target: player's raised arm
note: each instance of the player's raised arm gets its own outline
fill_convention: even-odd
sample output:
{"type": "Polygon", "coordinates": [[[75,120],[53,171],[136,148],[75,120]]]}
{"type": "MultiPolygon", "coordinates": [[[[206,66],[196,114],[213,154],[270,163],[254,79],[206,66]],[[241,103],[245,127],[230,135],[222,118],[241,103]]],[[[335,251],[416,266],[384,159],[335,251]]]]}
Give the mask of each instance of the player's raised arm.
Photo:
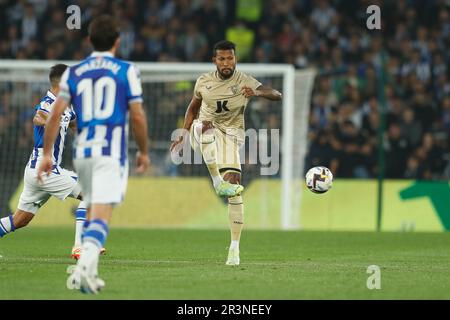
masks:
{"type": "Polygon", "coordinates": [[[44,137],[43,158],[40,165],[37,173],[37,177],[40,182],[43,182],[42,175],[45,172],[49,176],[52,169],[53,162],[51,153],[60,126],[61,116],[68,104],[66,100],[62,97],[58,97],[54,105],[53,109],[48,118],[45,128],[44,137]]]}
{"type": "MultiPolygon", "coordinates": [[[[193,122],[198,116],[199,111],[202,103],[202,100],[197,98],[198,97],[193,96],[188,106],[187,110],[185,114],[185,118],[183,128],[187,134],[187,131],[188,133],[193,122]]],[[[170,151],[173,152],[175,148],[178,144],[182,143],[185,135],[181,135],[179,138],[170,145],[170,151]]]]}
{"type": "Polygon", "coordinates": [[[148,131],[147,126],[146,115],[141,102],[134,102],[129,104],[130,116],[130,120],[134,137],[138,145],[139,150],[137,156],[137,165],[136,172],[143,173],[147,169],[150,164],[150,160],[148,154],[148,131]]]}
{"type": "Polygon", "coordinates": [[[243,86],[241,90],[243,95],[247,98],[254,96],[259,97],[261,97],[265,98],[269,100],[276,101],[282,100],[282,94],[278,91],[270,87],[261,85],[254,90],[251,88],[247,86],[243,86]]]}

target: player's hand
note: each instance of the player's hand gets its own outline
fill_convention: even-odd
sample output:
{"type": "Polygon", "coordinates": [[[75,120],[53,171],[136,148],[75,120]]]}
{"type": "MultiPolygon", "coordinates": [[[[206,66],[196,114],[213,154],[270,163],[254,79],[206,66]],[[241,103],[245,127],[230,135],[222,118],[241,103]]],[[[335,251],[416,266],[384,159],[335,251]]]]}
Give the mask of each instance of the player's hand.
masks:
{"type": "Polygon", "coordinates": [[[150,165],[150,159],[148,155],[149,154],[143,154],[138,151],[136,155],[136,167],[135,172],[138,173],[143,173],[147,170],[150,165]]]}
{"type": "Polygon", "coordinates": [[[37,176],[37,178],[38,182],[42,184],[43,182],[43,174],[45,174],[48,176],[49,176],[52,170],[53,164],[53,162],[50,156],[44,156],[42,159],[38,169],[37,176]]]}
{"type": "Polygon", "coordinates": [[[181,157],[183,154],[183,145],[184,137],[182,134],[177,140],[171,143],[170,148],[170,152],[175,153],[173,152],[178,152],[180,155],[181,157]]]}
{"type": "Polygon", "coordinates": [[[254,96],[258,96],[258,90],[253,90],[252,88],[245,86],[244,85],[241,89],[241,93],[243,94],[245,98],[248,98],[254,96]]]}

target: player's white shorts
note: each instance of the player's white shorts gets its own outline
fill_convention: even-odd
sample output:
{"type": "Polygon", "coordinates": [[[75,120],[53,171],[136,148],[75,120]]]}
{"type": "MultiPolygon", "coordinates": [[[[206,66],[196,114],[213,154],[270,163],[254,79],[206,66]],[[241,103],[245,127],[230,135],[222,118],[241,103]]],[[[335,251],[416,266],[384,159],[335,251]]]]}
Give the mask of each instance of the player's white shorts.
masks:
{"type": "Polygon", "coordinates": [[[34,169],[27,165],[24,174],[24,188],[19,200],[18,209],[35,214],[42,205],[52,196],[62,200],[69,196],[75,198],[79,196],[81,192],[80,186],[77,182],[77,175],[75,172],[64,169],[58,166],[54,167],[49,177],[45,173],[43,176],[43,182],[41,185],[37,179],[38,164],[34,169]]]}
{"type": "Polygon", "coordinates": [[[74,159],[74,165],[79,177],[79,182],[83,191],[83,200],[89,208],[93,204],[110,204],[115,207],[123,202],[127,186],[128,174],[128,163],[122,167],[119,160],[111,157],[97,157],[93,158],[84,158],[74,159]]]}
{"type": "MultiPolygon", "coordinates": [[[[228,172],[234,172],[241,173],[241,164],[239,150],[242,144],[236,137],[237,136],[228,135],[217,128],[214,128],[215,141],[217,149],[217,163],[219,171],[222,176],[228,172]]],[[[195,119],[190,129],[190,141],[192,148],[196,151],[200,151],[200,137],[198,136],[196,127],[199,126],[201,127],[201,122],[199,119],[195,119]]]]}

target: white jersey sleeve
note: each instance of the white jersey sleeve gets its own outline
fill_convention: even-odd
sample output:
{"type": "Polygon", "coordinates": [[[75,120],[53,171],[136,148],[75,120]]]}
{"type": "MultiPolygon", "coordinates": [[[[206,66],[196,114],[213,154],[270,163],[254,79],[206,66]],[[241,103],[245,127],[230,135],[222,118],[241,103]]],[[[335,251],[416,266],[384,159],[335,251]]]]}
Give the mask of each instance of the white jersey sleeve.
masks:
{"type": "Polygon", "coordinates": [[[143,101],[142,96],[142,87],[140,78],[140,74],[138,70],[135,66],[136,65],[131,64],[128,69],[127,72],[127,80],[128,85],[127,96],[128,103],[141,102],[143,101]]]}

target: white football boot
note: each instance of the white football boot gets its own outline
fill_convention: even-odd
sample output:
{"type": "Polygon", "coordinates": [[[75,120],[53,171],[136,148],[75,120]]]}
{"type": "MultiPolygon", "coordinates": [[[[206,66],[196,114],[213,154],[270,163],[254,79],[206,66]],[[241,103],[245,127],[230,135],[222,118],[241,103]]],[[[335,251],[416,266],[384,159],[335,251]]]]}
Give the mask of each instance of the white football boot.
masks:
{"type": "Polygon", "coordinates": [[[84,293],[96,294],[100,293],[98,292],[105,287],[105,281],[100,278],[95,274],[89,275],[85,266],[82,267],[77,265],[70,265],[67,269],[67,273],[71,275],[67,279],[66,285],[68,289],[72,290],[76,289],[84,293]]]}
{"type": "Polygon", "coordinates": [[[228,256],[226,263],[226,265],[237,266],[240,264],[239,251],[239,249],[229,249],[228,256]]]}
{"type": "Polygon", "coordinates": [[[67,272],[71,273],[67,280],[67,288],[72,289],[78,289],[84,293],[94,294],[98,294],[101,289],[105,286],[105,282],[98,277],[98,273],[97,269],[99,256],[99,252],[93,245],[88,243],[84,247],[83,252],[80,257],[76,266],[67,268],[67,272]]]}

